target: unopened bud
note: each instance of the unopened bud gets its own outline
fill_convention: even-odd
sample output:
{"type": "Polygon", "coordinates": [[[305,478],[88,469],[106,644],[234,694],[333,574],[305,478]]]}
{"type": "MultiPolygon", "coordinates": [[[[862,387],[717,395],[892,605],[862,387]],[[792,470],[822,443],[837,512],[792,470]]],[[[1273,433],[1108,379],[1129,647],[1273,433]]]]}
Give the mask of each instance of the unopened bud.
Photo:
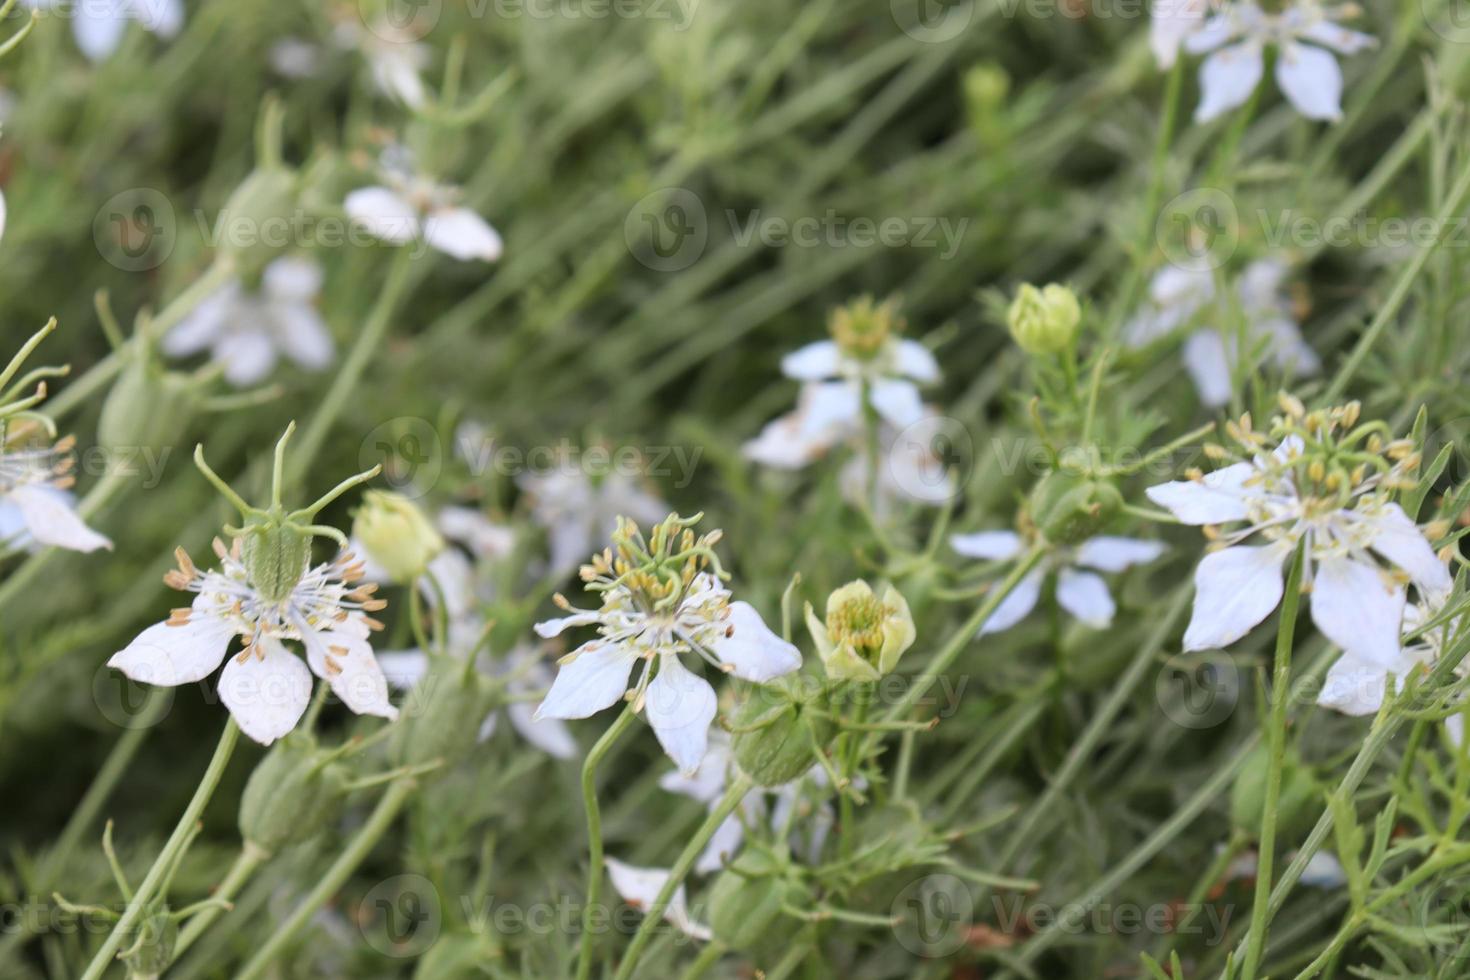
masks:
{"type": "Polygon", "coordinates": [[[362,545],[367,557],[378,565],[396,582],[411,582],[425,571],[430,561],[445,548],[444,539],[418,506],[410,499],[396,492],[369,490],[364,493],[364,502],[355,515],[352,531],[353,537],[362,545]]]}
{"type": "Polygon", "coordinates": [[[1050,284],[1040,289],[1030,284],[1022,284],[1008,311],[1007,321],[1012,337],[1023,350],[1034,355],[1058,354],[1068,349],[1076,336],[1081,314],[1080,306],[1076,295],[1069,288],[1056,284],[1050,284]]]}

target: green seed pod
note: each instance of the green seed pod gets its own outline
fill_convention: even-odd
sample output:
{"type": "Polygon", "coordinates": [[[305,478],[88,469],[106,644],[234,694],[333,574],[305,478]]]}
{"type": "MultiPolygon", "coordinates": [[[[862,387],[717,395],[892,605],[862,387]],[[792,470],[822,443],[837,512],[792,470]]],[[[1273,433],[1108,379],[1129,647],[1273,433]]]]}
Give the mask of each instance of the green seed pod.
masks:
{"type": "Polygon", "coordinates": [[[390,742],[390,752],[397,766],[420,765],[439,760],[451,764],[469,755],[476,747],[481,726],[494,704],[495,682],[474,670],[466,671],[464,662],[450,657],[436,656],[403,705],[390,742]]]}
{"type": "Polygon", "coordinates": [[[289,596],[310,562],[310,538],[295,528],[278,524],[261,522],[254,525],[256,530],[244,538],[242,548],[243,560],[251,581],[262,597],[270,601],[280,601],[289,596]]]}
{"type": "Polygon", "coordinates": [[[708,898],[710,926],[716,938],[731,948],[760,959],[789,945],[803,924],[800,920],[782,911],[783,904],[801,909],[809,899],[806,889],[790,873],[790,869],[770,853],[758,848],[745,850],[716,878],[708,898]]]}
{"type": "Polygon", "coordinates": [[[251,774],[242,796],[238,819],[242,839],[268,854],[277,853],[284,848],[311,838],[339,812],[344,793],[345,773],[340,765],[329,760],[310,734],[298,730],[280,740],[270,749],[251,774]]]}
{"type": "Polygon", "coordinates": [[[251,279],[271,260],[294,243],[293,224],[298,214],[296,173],[281,167],[266,167],[254,171],[238,186],[226,203],[219,217],[220,248],[232,257],[242,278],[251,279]]]}
{"type": "MultiPolygon", "coordinates": [[[[1278,839],[1284,842],[1296,841],[1309,830],[1321,807],[1321,788],[1316,779],[1295,753],[1288,748],[1283,759],[1276,823],[1278,839]]],[[[1231,822],[1236,829],[1254,839],[1260,831],[1270,765],[1269,747],[1262,743],[1254,750],[1236,779],[1231,793],[1231,822]]]]}
{"type": "Polygon", "coordinates": [[[1029,507],[1032,520],[1047,540],[1058,545],[1076,544],[1094,535],[1121,510],[1123,503],[1122,495],[1112,483],[1065,470],[1053,470],[1037,483],[1030,496],[1029,507]]]}
{"type": "Polygon", "coordinates": [[[795,673],[762,685],[755,685],[733,715],[733,749],[739,767],[761,786],[777,786],[790,782],[806,773],[816,762],[814,745],[825,748],[835,735],[832,723],[811,709],[820,707],[823,691],[804,690],[804,680],[809,684],[811,679],[795,673]]]}
{"type": "Polygon", "coordinates": [[[178,923],[162,903],[148,909],[124,942],[124,946],[128,951],[123,958],[127,964],[130,980],[142,980],[160,977],[171,961],[178,936],[178,923]]]}
{"type": "Polygon", "coordinates": [[[198,384],[186,375],[165,370],[140,351],[132,350],[122,371],[103,402],[98,427],[98,444],[111,453],[147,448],[162,451],[178,444],[199,403],[198,384]]]}

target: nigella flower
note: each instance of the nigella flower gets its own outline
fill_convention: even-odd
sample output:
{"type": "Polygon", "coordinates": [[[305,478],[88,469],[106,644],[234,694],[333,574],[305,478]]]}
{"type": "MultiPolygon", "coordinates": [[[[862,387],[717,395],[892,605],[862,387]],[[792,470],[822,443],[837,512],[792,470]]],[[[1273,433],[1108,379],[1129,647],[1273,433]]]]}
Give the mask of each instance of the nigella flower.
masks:
{"type": "MultiPolygon", "coordinates": [[[[1249,416],[1227,426],[1228,433],[1249,455],[1220,470],[1149,488],[1148,497],[1186,524],[1202,525],[1215,543],[1198,567],[1193,615],[1183,642],[1187,651],[1221,648],[1241,638],[1274,610],[1284,593],[1283,568],[1299,545],[1306,548],[1303,583],[1309,588],[1312,620],[1330,640],[1352,656],[1391,670],[1401,662],[1400,633],[1409,581],[1425,596],[1449,591],[1450,575],[1419,528],[1389,494],[1410,485],[1419,460],[1408,442],[1383,443],[1381,422],[1358,427],[1358,403],[1307,414],[1299,401],[1283,395],[1284,417],[1274,420],[1270,437],[1252,430],[1249,416]],[[1217,525],[1244,525],[1224,532],[1217,525]],[[1264,543],[1244,544],[1253,537],[1264,543]]],[[[1223,447],[1213,447],[1214,456],[1232,458],[1223,447]]]]}
{"type": "Polygon", "coordinates": [[[320,371],[330,366],[336,353],[330,332],[316,307],[324,275],[318,263],[305,257],[282,257],[266,265],[258,293],[247,290],[238,280],[228,282],[203,300],[162,338],[161,349],[170,356],[185,357],[210,349],[212,359],[223,367],[225,379],[240,388],[254,385],[269,377],[281,353],[306,371],[320,371]]]}
{"type": "Polygon", "coordinates": [[[361,21],[358,10],[353,9],[351,15],[336,25],[333,35],[334,42],[342,49],[358,51],[367,63],[375,84],[380,91],[412,109],[422,109],[428,101],[426,88],[421,73],[428,67],[432,53],[428,45],[421,41],[421,35],[407,26],[395,24],[384,17],[366,25],[361,21]]]}
{"type": "Polygon", "coordinates": [[[621,516],[640,524],[654,524],[668,514],[668,507],[660,498],[646,489],[632,475],[614,470],[595,480],[572,460],[559,459],[548,468],[522,474],[516,482],[529,501],[532,520],[546,531],[550,555],[549,572],[559,578],[578,568],[584,559],[617,530],[621,516]]]}
{"type": "Polygon", "coordinates": [[[175,609],[168,620],[148,628],[107,662],[136,682],[173,687],[202,680],[225,662],[218,684],[219,695],[244,734],[266,745],[292,731],[309,703],[315,673],[353,712],[395,719],[398,710],[389,703],[386,680],[368,641],[369,631],[382,627],[367,614],[385,605],[371,596],[377,586],[359,583],[363,569],[349,553],[314,567],[303,567],[298,581],[281,598],[269,598],[246,570],[239,538],[229,550],[218,538],[213,546],[220,563],[219,571],[200,571],[181,547],[176,553],[179,565],[164,578],[169,587],[197,594],[190,607],[175,609]],[[306,665],[286,648],[285,641],[297,642],[305,649],[306,665]],[[225,660],[232,639],[241,638],[241,651],[225,660]]]}
{"type": "Polygon", "coordinates": [[[815,342],[784,356],[781,369],[788,377],[811,384],[803,392],[804,403],[798,436],[807,439],[861,425],[867,405],[886,422],[901,429],[920,421],[925,415],[918,385],[937,383],[941,377],[936,359],[922,343],[898,338],[904,325],[890,301],[878,306],[865,296],[848,306],[836,309],[829,319],[830,340],[815,342]]]}
{"type": "Polygon", "coordinates": [[[666,907],[661,910],[653,908],[662,890],[668,881],[670,872],[665,869],[637,867],[608,857],[605,863],[614,888],[627,904],[650,914],[661,911],[663,918],[689,938],[702,941],[712,940],[713,935],[709,927],[695,921],[688,910],[685,887],[681,884],[675,889],[666,907]]]}
{"type": "MultiPolygon", "coordinates": [[[[1149,288],[1149,303],[1124,326],[1124,342],[1137,349],[1187,327],[1189,332],[1183,348],[1183,360],[1204,404],[1215,408],[1230,402],[1232,382],[1239,356],[1239,341],[1229,306],[1216,295],[1213,273],[1208,269],[1188,269],[1168,264],[1156,274],[1149,288]]],[[[1258,354],[1288,376],[1312,376],[1320,371],[1320,360],[1303,338],[1281,284],[1288,271],[1286,264],[1273,260],[1258,260],[1245,267],[1236,286],[1240,309],[1244,318],[1247,353],[1254,360],[1258,354]]]]}
{"type": "MultiPolygon", "coordinates": [[[[110,540],[88,527],[76,511],[69,489],[75,481],[71,473],[75,463],[73,437],[67,437],[50,446],[10,448],[0,439],[0,551],[10,548],[29,548],[46,545],[84,552],[113,547],[110,540]]],[[[0,438],[5,435],[4,424],[0,420],[0,438]]]]}
{"type": "Polygon", "coordinates": [[[721,536],[717,531],[696,538],[690,527],[699,517],[687,520],[671,515],[645,539],[635,524],[624,519],[613,539],[614,547],[594,556],[581,573],[587,589],[602,595],[600,609],[576,610],[560,595],[557,603],[571,615],[535,625],[538,635],[551,639],[571,627],[596,626],[599,635],[562,659],[556,679],[534,717],[571,719],[588,717],[627,697],[634,711],[644,711],[662,747],[683,772],[694,772],[706,754],[708,729],[716,713],[716,694],[710,683],[686,668],[680,656],[693,653],[718,670],[758,684],[797,670],[802,662],[798,649],[773,633],[750,604],[731,600],[712,548],[721,536]],[[644,667],[629,691],[629,674],[641,660],[644,667]]]}
{"type": "Polygon", "coordinates": [[[354,190],[347,195],[344,204],[347,214],[376,238],[392,244],[404,244],[421,238],[437,250],[462,261],[474,259],[491,262],[500,258],[503,248],[499,233],[474,211],[458,205],[461,193],[458,187],[433,182],[417,174],[406,151],[396,147],[383,154],[380,171],[384,184],[354,190]]]}
{"type": "Polygon", "coordinates": [[[1332,51],[1348,56],[1376,44],[1374,37],[1341,27],[1336,21],[1357,13],[1355,5],[1325,6],[1313,0],[1302,0],[1279,13],[1267,14],[1253,2],[1225,2],[1208,20],[1199,20],[1200,9],[1179,0],[1170,0],[1161,24],[1156,19],[1155,48],[1162,66],[1171,63],[1178,44],[1192,54],[1209,54],[1200,69],[1201,99],[1194,117],[1201,124],[1245,103],[1259,84],[1264,71],[1264,50],[1267,45],[1276,48],[1275,75],[1279,88],[1300,114],[1311,119],[1335,121],[1341,117],[1342,72],[1332,51]]]}
{"type": "Polygon", "coordinates": [[[85,56],[94,62],[106,59],[119,47],[129,24],[135,21],[147,30],[165,39],[175,37],[183,27],[184,7],[182,0],[25,0],[26,6],[38,10],[56,10],[72,18],[75,40],[85,56]]]}
{"type": "MultiPolygon", "coordinates": [[[[1055,599],[1061,607],[1089,627],[1102,630],[1111,624],[1116,607],[1105,581],[1095,571],[1122,572],[1134,565],[1154,561],[1164,552],[1164,545],[1159,542],[1125,537],[1100,535],[1086,540],[1074,547],[1056,547],[1020,581],[980,628],[980,635],[997,633],[1014,627],[1033,610],[1039,601],[1047,578],[1054,575],[1056,579],[1055,599]]],[[[1020,557],[1027,547],[1021,535],[1008,531],[986,531],[977,533],[952,535],[950,546],[962,556],[993,561],[1005,561],[1020,557]]]]}

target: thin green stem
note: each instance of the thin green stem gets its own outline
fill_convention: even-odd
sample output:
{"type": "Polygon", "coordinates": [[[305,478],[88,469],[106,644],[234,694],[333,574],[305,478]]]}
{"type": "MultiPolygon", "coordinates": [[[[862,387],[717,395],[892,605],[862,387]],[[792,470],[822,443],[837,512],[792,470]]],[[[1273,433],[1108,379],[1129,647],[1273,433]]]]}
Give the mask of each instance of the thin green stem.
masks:
{"type": "MultiPolygon", "coordinates": [[[[238,892],[270,857],[269,853],[249,841],[244,841],[240,852],[223,880],[214,891],[211,899],[231,903],[238,892]]],[[[193,945],[224,910],[222,906],[212,906],[204,909],[188,921],[180,932],[172,954],[174,962],[193,945]]]]}
{"type": "Polygon", "coordinates": [[[600,901],[604,862],[601,815],[596,793],[596,771],[601,762],[615,743],[631,725],[636,715],[633,706],[629,703],[593,746],[584,762],[581,777],[581,783],[589,840],[589,868],[576,975],[577,980],[587,980],[591,973],[594,911],[600,901]]]}
{"type": "Polygon", "coordinates": [[[80,980],[97,980],[105,973],[122,943],[152,900],[161,884],[176,865],[186,844],[192,837],[201,814],[218,784],[238,739],[239,729],[231,717],[227,722],[213,756],[192,797],[170,836],[110,934],[90,962],[80,980]]]}
{"type": "Polygon", "coordinates": [[[1250,935],[1243,966],[1242,980],[1254,980],[1264,948],[1269,919],[1269,907],[1282,775],[1284,765],[1287,710],[1290,694],[1290,671],[1295,629],[1300,601],[1305,544],[1296,548],[1287,579],[1276,641],[1268,735],[1269,768],[1259,838],[1257,881],[1251,916],[1250,935]]]}
{"type": "Polygon", "coordinates": [[[643,951],[652,937],[664,909],[668,908],[676,890],[680,887],[717,829],[741,802],[754,785],[749,776],[739,773],[729,784],[724,795],[709,813],[704,822],[688,842],[671,869],[669,876],[640,925],[613,980],[630,980],[643,951]]]}
{"type": "Polygon", "coordinates": [[[393,783],[381,798],[366,822],[309,893],[297,906],[287,920],[277,929],[237,975],[234,980],[258,980],[348,879],[390,827],[399,812],[417,788],[417,781],[411,777],[404,777],[393,783]]]}

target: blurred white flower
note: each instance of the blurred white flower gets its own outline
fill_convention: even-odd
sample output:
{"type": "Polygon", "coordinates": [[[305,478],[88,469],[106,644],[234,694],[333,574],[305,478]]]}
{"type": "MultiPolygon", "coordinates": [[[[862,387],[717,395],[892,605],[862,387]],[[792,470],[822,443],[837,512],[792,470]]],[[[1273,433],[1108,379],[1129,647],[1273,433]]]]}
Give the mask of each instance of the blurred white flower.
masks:
{"type": "Polygon", "coordinates": [[[558,594],[556,603],[571,615],[536,624],[537,635],[550,639],[573,627],[596,626],[599,635],[562,659],[557,675],[535,718],[586,718],[628,697],[635,712],[646,708],[647,719],[664,750],[685,774],[695,772],[706,754],[709,727],[716,713],[716,694],[710,683],[684,666],[680,655],[692,652],[719,671],[759,684],[801,668],[799,650],[772,632],[749,603],[733,601],[714,572],[699,570],[710,564],[719,531],[698,538],[675,514],[653,529],[651,545],[633,523],[624,521],[613,538],[616,548],[597,555],[580,572],[587,589],[602,596],[599,610],[577,610],[558,594]],[[645,664],[629,695],[629,674],[640,660],[645,664]]]}
{"type": "MultiPolygon", "coordinates": [[[[614,888],[627,904],[646,912],[660,911],[653,908],[670,875],[668,870],[632,866],[612,858],[606,858],[606,864],[614,888]]],[[[707,941],[713,938],[711,929],[694,921],[688,910],[685,887],[681,884],[674,891],[667,906],[661,910],[663,917],[678,930],[691,939],[707,941]]]]}
{"type": "MultiPolygon", "coordinates": [[[[1229,403],[1240,344],[1232,328],[1224,325],[1233,319],[1229,305],[1216,295],[1213,272],[1166,265],[1151,280],[1148,303],[1124,326],[1124,342],[1134,348],[1143,347],[1187,326],[1191,329],[1183,347],[1184,362],[1204,404],[1214,408],[1229,403]]],[[[1302,335],[1280,286],[1289,269],[1276,260],[1258,260],[1245,267],[1237,284],[1237,294],[1245,325],[1245,341],[1253,363],[1268,359],[1287,376],[1312,376],[1320,371],[1320,360],[1302,335]]]]}
{"type": "Polygon", "coordinates": [[[1358,13],[1356,5],[1325,6],[1313,0],[1302,0],[1277,13],[1268,14],[1250,0],[1220,3],[1211,17],[1203,19],[1204,6],[1182,0],[1169,0],[1155,13],[1152,39],[1161,67],[1170,67],[1180,45],[1191,54],[1208,54],[1200,69],[1201,98],[1194,119],[1203,124],[1247,102],[1264,74],[1264,47],[1276,47],[1275,75],[1278,86],[1291,104],[1306,118],[1335,121],[1341,118],[1342,71],[1331,50],[1348,56],[1376,44],[1374,37],[1342,27],[1336,21],[1358,13]]]}
{"type": "Polygon", "coordinates": [[[130,22],[137,22],[145,29],[164,39],[175,37],[182,28],[185,14],[183,0],[25,0],[25,5],[33,10],[60,11],[72,19],[75,39],[83,54],[93,62],[104,60],[117,50],[130,22]]]}
{"type": "Polygon", "coordinates": [[[640,482],[630,475],[612,471],[596,482],[584,469],[567,462],[521,475],[517,482],[530,501],[532,519],[547,532],[549,549],[549,573],[559,578],[575,570],[600,543],[609,539],[617,527],[620,516],[643,524],[655,524],[668,513],[668,507],[660,498],[644,489],[640,482]]]}
{"type": "Polygon", "coordinates": [[[229,281],[202,301],[164,336],[161,347],[165,354],[182,358],[209,349],[213,360],[223,367],[225,379],[237,387],[253,386],[270,376],[281,353],[305,370],[320,371],[332,365],[336,352],[330,332],[315,305],[322,285],[322,270],[315,261],[302,257],[277,258],[265,267],[260,292],[248,292],[240,281],[229,281]]]}
{"type": "Polygon", "coordinates": [[[888,334],[877,347],[859,356],[837,340],[816,341],[783,357],[781,370],[790,378],[808,383],[802,391],[803,406],[799,418],[799,436],[804,439],[821,438],[862,424],[865,392],[868,404],[883,420],[900,429],[920,421],[925,416],[918,385],[936,383],[941,379],[937,361],[925,345],[888,334]]]}
{"type": "Polygon", "coordinates": [[[225,661],[218,683],[219,696],[243,732],[257,742],[268,744],[292,731],[308,706],[315,673],[354,712],[394,719],[398,710],[389,702],[387,682],[368,641],[370,630],[380,626],[366,614],[382,607],[382,602],[371,597],[377,586],[359,584],[363,569],[349,553],[315,567],[306,568],[288,594],[280,600],[267,599],[251,581],[242,558],[239,538],[230,551],[216,538],[214,546],[221,570],[204,572],[197,569],[182,548],[176,552],[180,566],[164,579],[173,588],[198,594],[189,608],[175,609],[168,620],[148,628],[107,662],[137,682],[160,686],[176,686],[203,680],[225,661]],[[289,640],[303,645],[310,669],[282,643],[289,640]],[[225,659],[234,637],[242,638],[242,652],[225,659]]]}
{"type": "Polygon", "coordinates": [[[322,67],[323,53],[319,46],[303,39],[295,37],[284,37],[272,45],[267,53],[272,69],[278,74],[285,78],[296,80],[313,77],[319,73],[322,67]]]}
{"type": "Polygon", "coordinates": [[[336,25],[332,38],[341,49],[358,51],[366,61],[375,83],[380,91],[412,109],[422,109],[427,102],[427,90],[420,74],[428,67],[433,52],[414,32],[384,19],[367,26],[360,20],[357,9],[353,8],[349,17],[336,25]]]}
{"type": "MultiPolygon", "coordinates": [[[[1186,524],[1207,526],[1242,523],[1246,526],[1219,535],[1197,570],[1193,615],[1183,641],[1187,651],[1221,648],[1235,642],[1266,618],[1283,598],[1283,568],[1300,541],[1306,544],[1303,582],[1310,587],[1312,619],[1325,636],[1356,659],[1393,671],[1401,664],[1400,633],[1407,593],[1397,568],[1427,596],[1447,592],[1452,584],[1447,570],[1417,526],[1385,493],[1396,485],[1400,471],[1365,468],[1349,483],[1319,467],[1322,454],[1308,454],[1304,439],[1292,433],[1272,449],[1210,473],[1148,488],[1147,497],[1186,524]],[[1255,547],[1241,543],[1258,533],[1267,543],[1255,547]],[[1375,554],[1391,567],[1382,569],[1375,554]]],[[[1319,439],[1329,439],[1332,431],[1318,427],[1319,439]]],[[[1356,419],[1356,409],[1341,411],[1356,419]]]]}
{"type": "Polygon", "coordinates": [[[72,452],[74,441],[67,437],[53,446],[6,448],[0,442],[0,548],[32,550],[40,546],[53,546],[81,552],[113,547],[109,539],[89,528],[75,510],[75,503],[68,489],[75,480],[70,474],[75,461],[72,452]]]}
{"type": "Polygon", "coordinates": [[[399,146],[383,154],[380,171],[384,184],[350,191],[343,203],[347,214],[373,236],[389,244],[404,244],[421,238],[435,249],[461,261],[476,259],[488,262],[496,261],[502,253],[503,245],[499,233],[477,213],[457,204],[461,194],[459,187],[431,182],[415,173],[407,153],[399,146]]]}
{"type": "MultiPolygon", "coordinates": [[[[1022,579],[980,628],[979,635],[996,633],[1012,628],[1033,610],[1039,601],[1044,583],[1049,575],[1056,575],[1056,598],[1061,607],[1089,627],[1102,630],[1111,624],[1116,607],[1105,581],[1091,569],[1113,573],[1156,560],[1166,549],[1161,542],[1106,535],[1091,538],[1074,547],[1054,549],[1028,574],[1022,579]]],[[[985,531],[953,535],[950,540],[951,547],[962,556],[992,561],[1003,561],[1020,557],[1027,547],[1019,534],[1008,531],[985,531]]]]}

